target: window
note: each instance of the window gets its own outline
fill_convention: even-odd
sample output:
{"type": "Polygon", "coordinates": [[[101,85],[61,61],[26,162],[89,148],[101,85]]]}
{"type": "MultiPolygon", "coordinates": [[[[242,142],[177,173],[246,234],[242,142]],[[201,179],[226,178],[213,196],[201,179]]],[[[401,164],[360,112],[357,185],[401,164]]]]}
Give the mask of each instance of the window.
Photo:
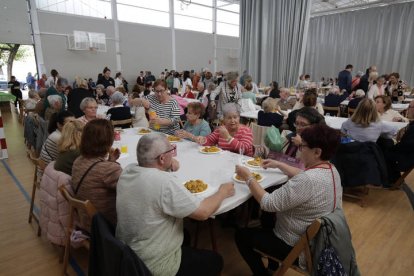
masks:
{"type": "Polygon", "coordinates": [[[170,27],[169,18],[169,13],[167,12],[143,8],[120,4],[117,5],[118,16],[118,20],[123,21],[130,22],[139,23],[158,26],[165,27],[170,27]]]}
{"type": "Polygon", "coordinates": [[[186,1],[174,0],[174,20],[175,28],[180,29],[197,31],[201,32],[212,33],[213,29],[213,25],[212,21],[213,17],[212,0],[192,0],[190,5],[190,1],[186,1]]]}
{"type": "Polygon", "coordinates": [[[48,11],[78,15],[94,17],[112,19],[111,9],[111,5],[110,0],[64,0],[66,1],[58,0],[36,0],[36,4],[38,9],[48,11]]]}
{"type": "Polygon", "coordinates": [[[230,36],[239,37],[239,8],[240,10],[239,4],[234,4],[224,1],[217,1],[217,34],[230,36]]]}

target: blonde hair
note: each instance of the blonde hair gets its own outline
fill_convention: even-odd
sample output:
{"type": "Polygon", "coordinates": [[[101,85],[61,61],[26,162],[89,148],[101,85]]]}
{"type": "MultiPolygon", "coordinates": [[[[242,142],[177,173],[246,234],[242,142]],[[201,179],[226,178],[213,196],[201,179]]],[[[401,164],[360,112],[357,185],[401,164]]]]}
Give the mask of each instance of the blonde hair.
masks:
{"type": "Polygon", "coordinates": [[[72,120],[74,121],[67,122],[64,126],[62,130],[61,138],[58,142],[58,151],[61,152],[78,149],[80,148],[81,138],[83,127],[83,123],[77,120],[72,120]]]}
{"type": "Polygon", "coordinates": [[[269,97],[263,102],[262,106],[265,113],[269,113],[273,111],[277,108],[277,100],[273,98],[269,97]]]}
{"type": "Polygon", "coordinates": [[[84,88],[88,88],[88,83],[86,79],[81,78],[77,76],[75,79],[77,87],[84,88]]]}
{"type": "Polygon", "coordinates": [[[351,118],[351,121],[363,127],[367,127],[371,124],[370,123],[379,121],[379,116],[377,111],[375,102],[372,99],[364,98],[358,105],[354,113],[351,118]]]}

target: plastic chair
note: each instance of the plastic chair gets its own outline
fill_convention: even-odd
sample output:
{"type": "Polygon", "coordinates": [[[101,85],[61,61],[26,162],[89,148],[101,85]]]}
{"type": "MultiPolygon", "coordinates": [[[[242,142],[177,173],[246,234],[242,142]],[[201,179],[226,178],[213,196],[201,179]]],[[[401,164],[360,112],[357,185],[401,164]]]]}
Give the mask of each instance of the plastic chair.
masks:
{"type": "Polygon", "coordinates": [[[333,107],[323,106],[323,111],[324,109],[325,114],[328,113],[333,114],[333,116],[339,117],[340,115],[340,108],[338,107],[333,107]]]}
{"type": "Polygon", "coordinates": [[[301,236],[299,240],[284,260],[282,261],[263,252],[257,249],[253,249],[265,258],[281,263],[278,269],[273,275],[278,276],[284,275],[291,266],[295,270],[303,274],[308,275],[312,274],[312,259],[310,247],[310,242],[317,234],[321,226],[321,219],[316,219],[307,229],[305,233],[301,236]],[[296,265],[294,263],[298,258],[302,251],[304,251],[305,255],[307,269],[305,271],[296,265]]]}

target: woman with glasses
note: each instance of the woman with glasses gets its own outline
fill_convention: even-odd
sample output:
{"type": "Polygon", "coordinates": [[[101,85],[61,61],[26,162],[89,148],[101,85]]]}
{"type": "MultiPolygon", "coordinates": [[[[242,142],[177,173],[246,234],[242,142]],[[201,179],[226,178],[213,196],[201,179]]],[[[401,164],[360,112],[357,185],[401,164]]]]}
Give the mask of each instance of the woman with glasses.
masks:
{"type": "Polygon", "coordinates": [[[178,102],[172,97],[168,94],[167,83],[163,80],[159,79],[154,82],[154,94],[147,95],[146,98],[150,104],[149,108],[156,112],[156,116],[151,116],[149,121],[151,129],[159,131],[167,134],[174,135],[175,131],[179,130],[180,115],[180,111],[178,102]]]}
{"type": "Polygon", "coordinates": [[[223,114],[223,124],[219,127],[215,129],[212,133],[205,137],[199,136],[194,139],[199,143],[204,146],[211,146],[216,145],[223,150],[227,150],[232,152],[239,153],[243,152],[246,156],[253,156],[253,138],[252,131],[249,127],[240,124],[240,115],[239,106],[234,103],[229,103],[224,105],[222,110],[223,114]]]}
{"type": "MultiPolygon", "coordinates": [[[[99,213],[100,211],[109,221],[115,225],[117,220],[116,211],[116,188],[119,177],[122,171],[120,164],[116,162],[120,155],[119,149],[113,149],[112,146],[114,139],[114,131],[111,122],[105,119],[95,119],[86,124],[81,137],[80,152],[81,155],[74,161],[72,169],[72,187],[76,198],[82,200],[90,200],[99,213]]],[[[87,218],[86,214],[81,214],[80,227],[89,232],[91,221],[87,218]]]]}
{"type": "Polygon", "coordinates": [[[278,168],[290,178],[286,184],[271,193],[266,192],[257,182],[254,176],[247,168],[236,165],[236,172],[246,183],[252,194],[259,203],[262,210],[269,212],[277,212],[277,219],[273,229],[263,228],[248,228],[237,230],[235,237],[236,243],[240,253],[249,266],[254,275],[270,275],[263,263],[260,255],[254,250],[256,249],[282,260],[286,257],[312,222],[332,212],[337,208],[342,208],[342,193],[341,180],[337,169],[329,162],[340,142],[340,132],[325,125],[319,124],[304,129],[301,133],[302,141],[299,147],[301,151],[301,159],[305,166],[305,170],[301,170],[278,161],[268,159],[263,161],[263,168],[278,168]]]}
{"type": "Polygon", "coordinates": [[[187,111],[187,115],[186,113],[187,120],[184,125],[183,130],[176,131],[176,136],[193,141],[196,141],[196,136],[201,136],[205,137],[211,133],[211,130],[208,122],[203,119],[205,107],[201,103],[197,102],[193,102],[187,105],[187,111]]]}
{"type": "Polygon", "coordinates": [[[283,148],[286,154],[293,157],[299,157],[298,146],[302,144],[301,134],[303,130],[312,125],[321,124],[325,124],[324,118],[316,109],[309,107],[304,107],[296,113],[296,118],[294,124],[296,131],[286,135],[287,141],[283,148]]]}
{"type": "Polygon", "coordinates": [[[90,97],[87,97],[83,99],[80,104],[80,108],[84,114],[84,115],[76,119],[85,125],[89,122],[93,120],[98,118],[97,113],[98,106],[96,101],[95,99],[90,97]]]}

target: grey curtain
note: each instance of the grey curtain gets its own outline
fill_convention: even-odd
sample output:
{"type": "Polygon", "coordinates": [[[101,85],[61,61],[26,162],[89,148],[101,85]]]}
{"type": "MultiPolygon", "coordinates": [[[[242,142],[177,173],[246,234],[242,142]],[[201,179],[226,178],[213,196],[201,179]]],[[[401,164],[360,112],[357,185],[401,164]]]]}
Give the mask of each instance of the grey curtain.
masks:
{"type": "Polygon", "coordinates": [[[305,0],[241,0],[240,8],[241,70],[247,70],[252,76],[255,81],[262,82],[266,84],[273,80],[279,82],[279,85],[288,86],[295,84],[300,70],[301,54],[303,59],[304,52],[301,47],[306,40],[306,31],[308,26],[311,1],[305,0]]]}
{"type": "Polygon", "coordinates": [[[347,64],[354,64],[353,76],[359,70],[364,72],[371,65],[376,65],[379,73],[399,72],[402,79],[406,80],[409,84],[414,85],[414,2],[410,3],[398,4],[344,13],[311,18],[309,25],[308,40],[306,51],[304,68],[303,73],[310,73],[312,80],[317,80],[321,77],[336,77],[339,71],[344,69],[347,64]]]}

